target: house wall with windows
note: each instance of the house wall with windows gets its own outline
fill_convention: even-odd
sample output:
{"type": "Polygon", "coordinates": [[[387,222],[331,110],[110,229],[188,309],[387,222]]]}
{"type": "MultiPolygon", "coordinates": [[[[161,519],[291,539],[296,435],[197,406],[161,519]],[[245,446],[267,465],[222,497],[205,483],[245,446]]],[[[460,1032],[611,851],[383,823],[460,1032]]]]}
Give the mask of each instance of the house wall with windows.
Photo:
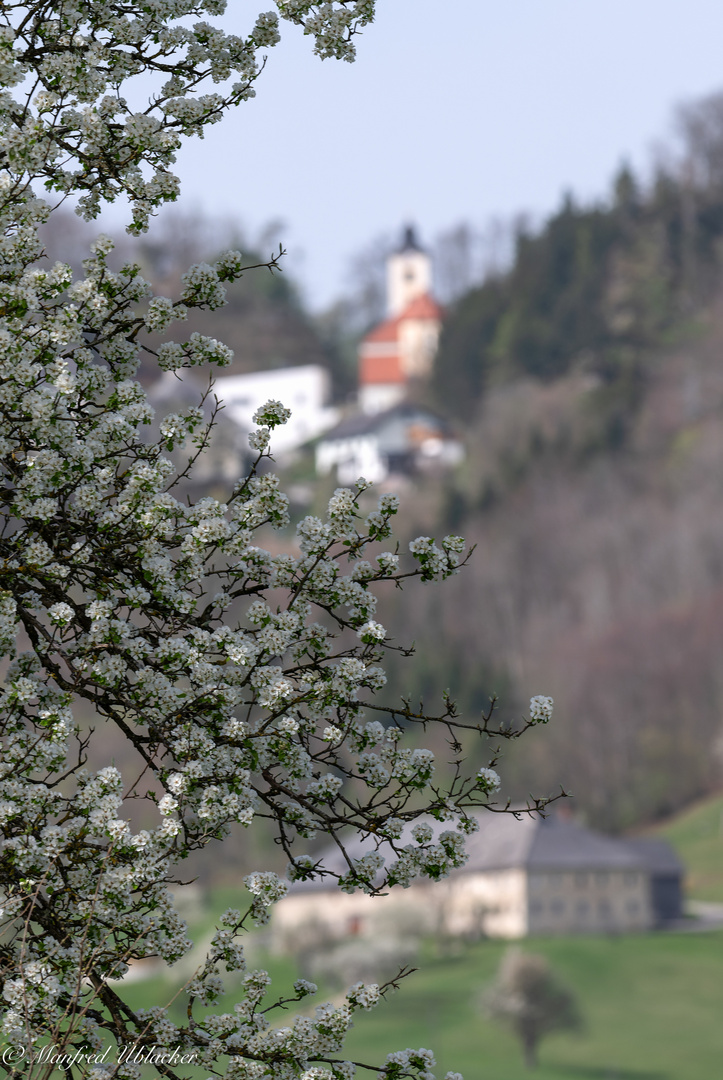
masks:
{"type": "Polygon", "coordinates": [[[450,878],[446,885],[446,895],[440,897],[444,914],[440,922],[445,932],[454,937],[474,938],[484,936],[514,939],[524,937],[528,931],[527,883],[525,870],[512,868],[508,869],[492,870],[486,873],[462,873],[450,878]]]}
{"type": "Polygon", "coordinates": [[[528,876],[528,934],[548,934],[626,932],[642,931],[651,928],[654,923],[650,902],[647,876],[641,869],[580,869],[573,871],[530,872],[528,876]]]}

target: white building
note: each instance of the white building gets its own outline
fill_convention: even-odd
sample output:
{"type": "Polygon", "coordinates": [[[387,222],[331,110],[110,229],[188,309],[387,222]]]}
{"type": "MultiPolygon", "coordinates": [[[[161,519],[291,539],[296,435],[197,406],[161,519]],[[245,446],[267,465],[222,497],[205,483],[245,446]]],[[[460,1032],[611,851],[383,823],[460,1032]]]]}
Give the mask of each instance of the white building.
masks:
{"type": "Polygon", "coordinates": [[[290,452],[332,427],[339,418],[338,410],[328,405],[330,386],[328,372],[318,364],[254,372],[249,374],[218,376],[215,381],[215,395],[223,402],[226,415],[245,433],[253,430],[253,414],[270,399],[281,401],[291,412],[291,419],[273,432],[271,449],[275,457],[290,452]]]}
{"type": "MultiPolygon", "coordinates": [[[[244,473],[249,457],[248,434],[254,429],[253,414],[270,399],[278,400],[291,409],[290,421],[272,432],[271,451],[275,458],[282,458],[333,426],[338,421],[339,411],[327,404],[329,397],[329,379],[327,371],[319,365],[307,365],[236,375],[220,375],[215,378],[213,392],[205,407],[206,419],[210,418],[214,395],[224,405],[217,417],[217,426],[208,452],[200,457],[194,469],[194,479],[204,482],[215,479],[234,480],[244,473]]],[[[197,374],[183,370],[178,376],[173,372],[165,372],[149,391],[149,397],[158,414],[180,411],[186,407],[198,405],[205,388],[197,374]]]]}

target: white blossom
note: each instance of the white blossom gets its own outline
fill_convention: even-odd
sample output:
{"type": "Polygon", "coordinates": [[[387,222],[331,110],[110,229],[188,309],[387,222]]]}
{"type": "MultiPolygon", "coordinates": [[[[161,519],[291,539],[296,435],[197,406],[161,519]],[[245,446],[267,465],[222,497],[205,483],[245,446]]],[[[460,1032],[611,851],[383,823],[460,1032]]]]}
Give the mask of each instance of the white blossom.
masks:
{"type": "Polygon", "coordinates": [[[48,615],[51,621],[57,625],[62,627],[73,621],[74,617],[73,609],[66,602],[59,602],[48,607],[48,615]]]}
{"type": "Polygon", "coordinates": [[[532,721],[543,723],[547,723],[551,718],[553,710],[553,699],[542,695],[538,695],[531,698],[530,703],[530,717],[532,721]]]}
{"type": "Polygon", "coordinates": [[[492,794],[500,790],[501,783],[501,779],[498,773],[491,768],[480,768],[477,774],[477,780],[480,787],[486,792],[492,794]]]}
{"type": "Polygon", "coordinates": [[[386,635],[386,630],[381,624],[372,620],[370,620],[357,629],[357,634],[364,643],[371,643],[383,641],[386,635]]]}

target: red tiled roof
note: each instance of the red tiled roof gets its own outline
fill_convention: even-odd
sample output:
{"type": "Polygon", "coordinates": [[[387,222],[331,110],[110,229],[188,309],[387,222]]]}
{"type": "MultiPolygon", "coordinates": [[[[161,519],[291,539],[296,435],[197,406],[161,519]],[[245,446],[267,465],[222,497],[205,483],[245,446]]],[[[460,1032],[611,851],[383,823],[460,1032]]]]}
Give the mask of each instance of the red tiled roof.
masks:
{"type": "Polygon", "coordinates": [[[367,333],[363,339],[362,343],[371,342],[397,342],[399,334],[399,328],[400,316],[395,318],[386,320],[367,333]]]}
{"type": "Polygon", "coordinates": [[[430,295],[425,293],[411,301],[400,315],[384,321],[370,331],[362,340],[359,350],[360,365],[359,372],[359,380],[361,385],[378,384],[395,384],[404,383],[408,380],[403,370],[399,350],[400,326],[405,320],[440,320],[442,316],[442,309],[430,295]],[[373,346],[368,352],[366,346],[373,346]]]}
{"type": "Polygon", "coordinates": [[[399,320],[412,319],[428,319],[441,320],[443,313],[442,309],[430,294],[424,293],[411,301],[398,317],[399,320]]]}
{"type": "Polygon", "coordinates": [[[384,321],[367,333],[363,339],[362,343],[398,342],[400,323],[408,319],[418,319],[441,320],[443,313],[442,309],[430,294],[425,293],[411,301],[403,311],[395,317],[384,321]]]}
{"type": "Polygon", "coordinates": [[[411,301],[401,313],[393,318],[384,321],[367,333],[363,339],[362,343],[398,342],[400,323],[408,319],[421,319],[440,320],[443,316],[443,310],[430,294],[425,293],[411,301]]]}
{"type": "Polygon", "coordinates": [[[361,385],[378,384],[394,384],[405,383],[406,379],[402,369],[399,354],[390,354],[381,356],[362,356],[360,361],[359,380],[361,385]]]}

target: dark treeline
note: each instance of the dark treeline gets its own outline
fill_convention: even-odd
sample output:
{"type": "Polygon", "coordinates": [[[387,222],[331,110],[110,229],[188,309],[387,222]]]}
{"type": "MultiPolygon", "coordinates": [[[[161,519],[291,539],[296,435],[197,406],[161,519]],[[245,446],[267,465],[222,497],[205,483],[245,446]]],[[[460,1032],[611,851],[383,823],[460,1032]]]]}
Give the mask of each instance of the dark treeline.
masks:
{"type": "Polygon", "coordinates": [[[723,233],[723,95],[679,110],[678,123],[684,150],[675,163],[658,167],[651,183],[643,186],[626,166],[618,172],[608,204],[589,207],[577,206],[571,196],[538,232],[518,226],[511,269],[489,277],[455,304],[444,329],[433,389],[435,400],[469,422],[485,389],[522,375],[550,381],[577,369],[596,375],[622,398],[624,406],[633,403],[641,354],[664,343],[681,322],[710,297],[720,281],[723,233]]]}

